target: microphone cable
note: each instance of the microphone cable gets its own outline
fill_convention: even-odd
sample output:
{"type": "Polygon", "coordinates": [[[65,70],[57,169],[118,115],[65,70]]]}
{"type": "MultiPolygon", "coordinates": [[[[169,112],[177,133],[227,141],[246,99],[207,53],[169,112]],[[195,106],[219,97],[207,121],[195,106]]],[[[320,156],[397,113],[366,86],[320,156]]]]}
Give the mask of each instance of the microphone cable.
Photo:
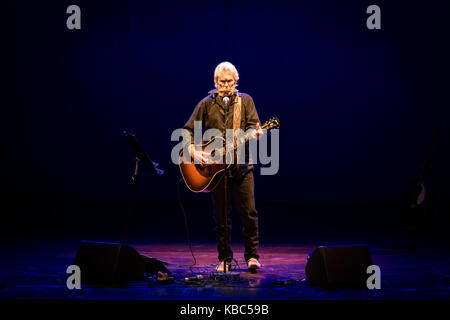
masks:
{"type": "Polygon", "coordinates": [[[189,249],[193,258],[194,262],[193,264],[189,266],[189,268],[192,274],[194,273],[192,269],[192,267],[196,265],[197,264],[195,256],[192,249],[191,243],[189,230],[188,226],[187,217],[181,198],[180,188],[180,184],[183,180],[183,178],[180,178],[177,185],[177,189],[178,201],[180,209],[181,210],[184,217],[184,221],[186,236],[188,244],[189,249]]]}

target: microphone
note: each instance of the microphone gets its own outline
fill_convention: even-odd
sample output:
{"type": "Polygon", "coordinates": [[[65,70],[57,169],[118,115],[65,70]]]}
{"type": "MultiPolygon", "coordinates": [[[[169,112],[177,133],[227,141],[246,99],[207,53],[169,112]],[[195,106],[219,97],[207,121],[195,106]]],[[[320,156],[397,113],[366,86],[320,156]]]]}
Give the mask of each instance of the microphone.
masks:
{"type": "Polygon", "coordinates": [[[227,96],[223,98],[223,100],[226,106],[228,105],[229,101],[230,100],[228,96],[227,96]]]}

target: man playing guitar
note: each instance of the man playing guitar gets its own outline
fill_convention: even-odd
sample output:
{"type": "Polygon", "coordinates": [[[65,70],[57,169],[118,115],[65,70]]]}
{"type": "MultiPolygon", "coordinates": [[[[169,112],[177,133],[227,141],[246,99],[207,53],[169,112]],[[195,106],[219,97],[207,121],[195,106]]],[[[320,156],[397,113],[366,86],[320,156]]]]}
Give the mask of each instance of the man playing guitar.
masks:
{"type": "MultiPolygon", "coordinates": [[[[259,243],[258,238],[258,214],[255,207],[253,169],[253,165],[249,163],[247,151],[244,164],[237,164],[227,171],[226,184],[223,178],[216,186],[213,191],[216,231],[219,265],[216,271],[226,271],[233,258],[233,252],[230,247],[231,221],[231,192],[233,197],[235,206],[240,215],[243,226],[243,233],[245,250],[244,257],[250,272],[254,272],[261,267],[257,251],[259,243]]],[[[236,89],[239,78],[238,73],[234,65],[228,62],[222,62],[216,68],[214,74],[215,89],[209,92],[209,95],[199,102],[189,120],[184,127],[194,136],[194,121],[201,121],[204,129],[218,129],[225,137],[227,129],[240,129],[244,131],[253,128],[250,132],[251,138],[257,138],[263,133],[259,125],[260,121],[252,98],[247,94],[240,92],[236,89]]],[[[192,143],[188,149],[192,158],[204,164],[211,163],[211,155],[203,149],[199,149],[192,143]]]]}

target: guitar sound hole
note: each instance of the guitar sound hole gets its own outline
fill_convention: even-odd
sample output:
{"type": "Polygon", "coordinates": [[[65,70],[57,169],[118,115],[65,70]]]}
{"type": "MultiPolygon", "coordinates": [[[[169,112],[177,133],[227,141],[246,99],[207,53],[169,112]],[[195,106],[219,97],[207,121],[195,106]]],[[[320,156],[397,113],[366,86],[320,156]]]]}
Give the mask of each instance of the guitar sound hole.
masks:
{"type": "Polygon", "coordinates": [[[199,173],[205,176],[208,176],[210,173],[211,166],[203,166],[199,164],[196,164],[195,166],[199,173]]]}

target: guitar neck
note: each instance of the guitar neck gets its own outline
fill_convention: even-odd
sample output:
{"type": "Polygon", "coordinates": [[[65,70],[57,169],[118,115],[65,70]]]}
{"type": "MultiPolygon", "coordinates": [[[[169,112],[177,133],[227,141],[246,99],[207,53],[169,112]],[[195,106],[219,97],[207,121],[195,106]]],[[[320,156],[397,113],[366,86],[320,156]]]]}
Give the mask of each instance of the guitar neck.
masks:
{"type": "MultiPolygon", "coordinates": [[[[240,144],[244,144],[250,140],[252,138],[248,135],[250,134],[246,134],[237,141],[238,142],[234,147],[235,151],[237,149],[240,144]]],[[[260,128],[263,130],[267,129],[266,128],[266,125],[264,125],[260,128]]]]}

